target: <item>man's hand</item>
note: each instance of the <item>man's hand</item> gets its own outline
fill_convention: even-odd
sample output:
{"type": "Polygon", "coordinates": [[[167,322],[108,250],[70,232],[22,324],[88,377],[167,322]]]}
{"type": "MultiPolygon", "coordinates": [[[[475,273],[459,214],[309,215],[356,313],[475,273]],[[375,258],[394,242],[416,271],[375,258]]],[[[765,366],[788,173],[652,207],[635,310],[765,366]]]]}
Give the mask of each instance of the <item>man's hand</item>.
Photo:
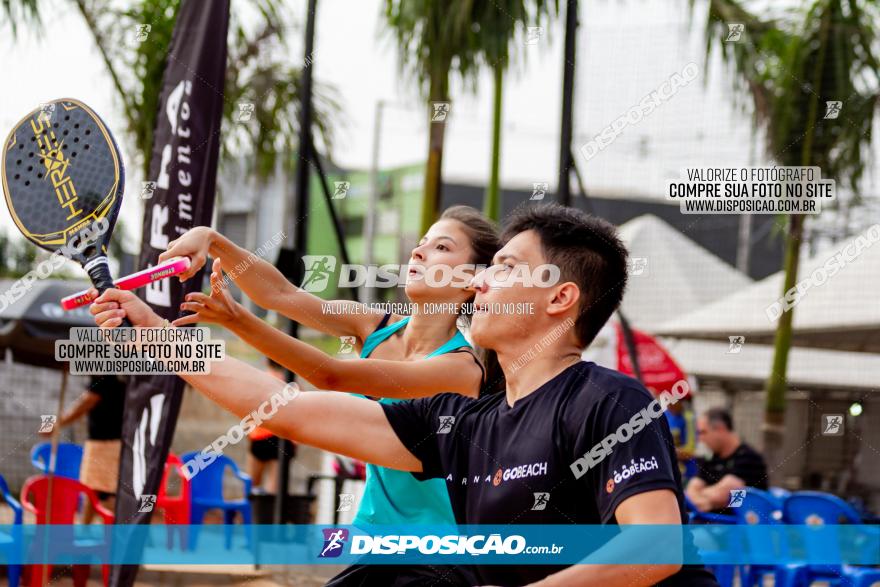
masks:
{"type": "Polygon", "coordinates": [[[170,242],[165,252],[159,255],[159,262],[178,256],[190,257],[190,268],[178,275],[181,283],[192,277],[205,265],[209,253],[209,249],[215,233],[210,227],[198,226],[191,229],[178,238],[170,242]]]}
{"type": "MultiPolygon", "coordinates": [[[[151,327],[161,327],[164,321],[143,301],[131,292],[112,288],[107,290],[94,301],[90,308],[90,312],[95,318],[96,324],[103,328],[112,328],[120,326],[126,316],[134,326],[151,327]]],[[[94,288],[89,293],[98,294],[94,288]]]]}
{"type": "Polygon", "coordinates": [[[214,323],[227,327],[240,321],[244,308],[234,300],[228,291],[227,284],[223,278],[221,259],[214,259],[212,272],[210,277],[211,289],[211,295],[207,296],[199,292],[187,294],[185,301],[180,308],[194,313],[177,319],[172,323],[177,326],[202,322],[214,323]]]}

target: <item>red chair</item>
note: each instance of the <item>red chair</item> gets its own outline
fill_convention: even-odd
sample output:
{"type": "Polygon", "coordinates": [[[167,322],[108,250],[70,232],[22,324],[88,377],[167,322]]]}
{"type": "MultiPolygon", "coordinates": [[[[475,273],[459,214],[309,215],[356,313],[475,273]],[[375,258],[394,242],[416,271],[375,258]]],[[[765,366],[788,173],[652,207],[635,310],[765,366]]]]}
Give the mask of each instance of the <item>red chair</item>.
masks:
{"type": "MultiPolygon", "coordinates": [[[[104,524],[113,524],[115,516],[101,505],[94,491],[77,480],[55,476],[52,481],[51,524],[73,526],[80,496],[83,495],[89,500],[97,514],[103,519],[104,524]]],[[[24,509],[34,514],[39,525],[47,524],[46,514],[49,485],[49,478],[45,476],[36,476],[28,479],[21,491],[21,503],[24,509]]],[[[52,565],[28,565],[28,569],[30,576],[28,584],[32,587],[41,587],[44,573],[51,578],[52,565]]],[[[73,580],[75,587],[85,587],[89,576],[89,565],[73,565],[73,580]]],[[[105,544],[90,541],[72,541],[77,552],[86,552],[91,549],[97,552],[104,552],[105,544]]],[[[104,585],[108,585],[110,566],[104,565],[102,569],[104,585]]]]}
{"type": "MultiPolygon", "coordinates": [[[[162,480],[157,497],[157,507],[163,509],[164,521],[166,525],[180,525],[189,526],[191,518],[190,514],[191,486],[190,481],[184,474],[183,463],[175,454],[169,453],[165,466],[162,480]],[[174,470],[180,481],[180,491],[178,495],[168,495],[168,488],[169,476],[174,470]]],[[[185,528],[179,528],[181,549],[186,549],[187,541],[185,534],[185,528]]],[[[168,549],[173,548],[173,528],[168,528],[168,549]]]]}

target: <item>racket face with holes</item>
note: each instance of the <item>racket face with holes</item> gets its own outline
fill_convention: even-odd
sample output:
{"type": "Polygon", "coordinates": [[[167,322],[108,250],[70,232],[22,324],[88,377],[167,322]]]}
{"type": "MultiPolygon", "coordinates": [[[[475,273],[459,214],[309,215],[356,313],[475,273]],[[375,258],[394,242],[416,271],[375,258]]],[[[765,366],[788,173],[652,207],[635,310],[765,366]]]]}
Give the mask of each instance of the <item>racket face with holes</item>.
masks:
{"type": "Polygon", "coordinates": [[[44,104],[23,118],[10,133],[3,145],[1,173],[5,200],[15,223],[24,236],[42,248],[52,251],[65,247],[65,253],[83,265],[96,256],[104,255],[121,205],[124,182],[124,169],[117,145],[103,121],[86,105],[76,99],[60,99],[44,104]],[[76,238],[86,233],[95,221],[106,220],[106,229],[87,247],[65,245],[82,242],[76,238]]]}

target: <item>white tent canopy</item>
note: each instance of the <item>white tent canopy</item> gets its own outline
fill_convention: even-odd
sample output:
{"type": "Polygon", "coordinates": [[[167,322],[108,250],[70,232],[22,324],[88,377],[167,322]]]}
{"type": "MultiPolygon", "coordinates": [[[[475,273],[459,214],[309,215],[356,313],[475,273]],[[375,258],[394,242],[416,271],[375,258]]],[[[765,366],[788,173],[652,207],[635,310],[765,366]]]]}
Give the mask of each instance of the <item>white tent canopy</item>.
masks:
{"type": "MultiPolygon", "coordinates": [[[[880,245],[873,241],[880,238],[880,228],[873,228],[878,234],[871,236],[861,235],[801,261],[798,279],[803,293],[798,300],[794,312],[793,345],[840,350],[880,352],[880,245]]],[[[779,272],[744,289],[678,318],[674,318],[656,328],[657,335],[727,341],[729,336],[746,336],[746,342],[772,343],[782,306],[783,272],[779,272]]]]}
{"type": "Polygon", "coordinates": [[[629,281],[621,310],[634,327],[651,332],[659,325],[740,290],[752,283],[750,279],[654,215],[642,215],[620,226],[620,235],[629,250],[631,262],[629,281]]]}
{"type": "MultiPolygon", "coordinates": [[[[765,382],[769,376],[772,363],[772,346],[746,343],[735,354],[730,352],[730,345],[726,342],[715,342],[702,340],[664,339],[663,344],[676,358],[687,373],[703,379],[708,378],[734,381],[765,382]]],[[[880,378],[880,360],[868,353],[843,352],[817,349],[793,348],[790,356],[787,379],[791,387],[809,387],[827,389],[858,389],[863,390],[876,389],[876,383],[880,378]]]]}

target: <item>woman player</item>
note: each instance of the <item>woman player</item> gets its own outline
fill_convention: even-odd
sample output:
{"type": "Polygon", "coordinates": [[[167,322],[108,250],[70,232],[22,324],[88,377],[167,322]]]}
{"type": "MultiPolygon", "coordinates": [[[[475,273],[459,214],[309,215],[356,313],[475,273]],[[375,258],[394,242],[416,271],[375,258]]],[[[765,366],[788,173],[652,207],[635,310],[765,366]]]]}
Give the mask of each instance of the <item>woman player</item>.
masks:
{"type": "MultiPolygon", "coordinates": [[[[187,280],[212,256],[215,260],[211,278],[212,296],[190,293],[180,308],[194,313],[175,320],[175,326],[199,322],[211,322],[223,325],[258,350],[321,389],[363,393],[387,403],[450,391],[476,397],[483,387],[503,387],[493,372],[489,378],[456,324],[460,314],[452,310],[433,312],[431,308],[448,308],[470,301],[473,293],[454,283],[445,286],[429,285],[424,277],[434,266],[489,265],[500,244],[495,226],[472,207],[458,206],[447,209],[412,251],[405,291],[415,308],[411,317],[378,313],[354,301],[326,301],[292,285],[273,265],[259,259],[238,275],[229,275],[246,295],[263,308],[274,310],[302,324],[334,336],[354,336],[363,361],[339,360],[266,324],[233,300],[227,292],[221,269],[252,262],[255,257],[208,227],[196,227],[171,243],[159,260],[174,256],[189,256],[193,263],[180,279],[187,280]]],[[[354,524],[455,524],[444,480],[418,481],[409,473],[368,465],[367,482],[354,524]]],[[[100,326],[117,327],[125,315],[115,302],[103,303],[98,298],[91,310],[100,326]]]]}

